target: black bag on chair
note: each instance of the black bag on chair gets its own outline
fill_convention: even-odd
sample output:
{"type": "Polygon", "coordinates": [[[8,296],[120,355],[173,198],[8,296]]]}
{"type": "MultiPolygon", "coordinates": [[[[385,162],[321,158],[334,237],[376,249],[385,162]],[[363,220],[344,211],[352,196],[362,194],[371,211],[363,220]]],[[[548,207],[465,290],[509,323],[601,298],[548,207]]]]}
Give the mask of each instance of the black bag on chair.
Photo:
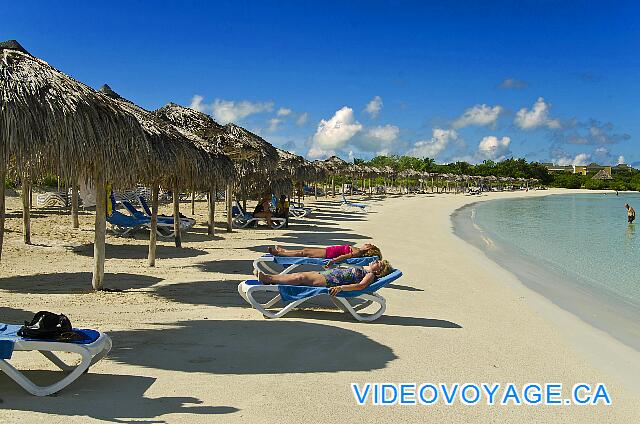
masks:
{"type": "Polygon", "coordinates": [[[68,338],[67,333],[73,334],[72,326],[67,316],[63,314],[57,314],[46,311],[40,311],[34,315],[33,319],[29,322],[25,321],[25,325],[21,327],[17,334],[22,337],[34,339],[57,340],[61,341],[68,338]]]}

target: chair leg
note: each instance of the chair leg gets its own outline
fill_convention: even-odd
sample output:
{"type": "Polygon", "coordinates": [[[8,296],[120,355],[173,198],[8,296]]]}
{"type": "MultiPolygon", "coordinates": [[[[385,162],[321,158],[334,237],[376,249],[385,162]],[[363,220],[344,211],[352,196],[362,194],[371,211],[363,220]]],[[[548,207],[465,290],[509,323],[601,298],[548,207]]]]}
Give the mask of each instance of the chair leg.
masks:
{"type": "Polygon", "coordinates": [[[42,351],[41,349],[40,353],[44,356],[50,361],[63,371],[68,372],[72,371],[75,367],[75,366],[68,365],[52,352],[50,351],[42,351]]]}
{"type": "MultiPolygon", "coordinates": [[[[92,356],[90,352],[84,347],[78,345],[70,348],[71,352],[80,354],[82,358],[81,362],[68,373],[64,378],[49,386],[38,386],[30,380],[21,372],[4,360],[0,360],[0,369],[28,392],[36,396],[47,396],[61,390],[73,382],[87,370],[91,364],[92,356]]],[[[56,357],[57,361],[53,363],[59,366],[58,362],[65,364],[56,357]]],[[[52,359],[47,356],[50,360],[52,359]]]]}
{"type": "Polygon", "coordinates": [[[377,303],[380,305],[379,309],[375,312],[371,314],[366,315],[356,312],[361,309],[363,309],[359,307],[355,308],[350,304],[346,298],[338,297],[334,298],[341,303],[346,310],[348,312],[357,320],[363,322],[370,322],[375,320],[379,318],[383,314],[386,309],[386,303],[385,299],[381,295],[375,294],[363,294],[358,297],[372,303],[377,303]]]}
{"type": "Polygon", "coordinates": [[[271,307],[276,303],[281,300],[279,294],[266,304],[261,304],[253,297],[253,293],[257,291],[271,291],[276,292],[278,290],[264,289],[265,286],[252,286],[242,294],[242,283],[240,283],[239,288],[242,297],[250,303],[250,304],[267,318],[279,318],[285,315],[300,304],[309,299],[307,298],[298,300],[288,304],[276,312],[269,311],[267,308],[271,307]]]}

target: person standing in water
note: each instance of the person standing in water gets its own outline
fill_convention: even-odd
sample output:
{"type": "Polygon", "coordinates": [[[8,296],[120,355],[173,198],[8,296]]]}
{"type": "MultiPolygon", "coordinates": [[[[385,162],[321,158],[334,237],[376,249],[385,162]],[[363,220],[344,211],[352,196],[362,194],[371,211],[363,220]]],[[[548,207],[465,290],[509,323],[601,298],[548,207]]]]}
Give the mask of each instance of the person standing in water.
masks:
{"type": "Polygon", "coordinates": [[[627,209],[628,219],[628,223],[631,224],[635,219],[635,212],[634,208],[629,205],[630,204],[625,204],[625,208],[627,209]]]}

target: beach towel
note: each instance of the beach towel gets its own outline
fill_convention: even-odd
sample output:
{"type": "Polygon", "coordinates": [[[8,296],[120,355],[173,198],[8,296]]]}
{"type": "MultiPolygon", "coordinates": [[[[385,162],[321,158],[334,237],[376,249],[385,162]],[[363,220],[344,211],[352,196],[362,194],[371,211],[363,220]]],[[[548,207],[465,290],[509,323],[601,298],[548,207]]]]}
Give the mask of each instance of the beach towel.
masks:
{"type": "MultiPolygon", "coordinates": [[[[323,294],[329,294],[329,289],[325,287],[301,286],[289,285],[277,285],[282,302],[287,303],[323,294]]],[[[395,270],[384,277],[378,279],[363,290],[353,291],[342,291],[337,294],[337,297],[348,298],[358,297],[364,294],[374,293],[381,288],[400,277],[402,274],[400,270],[395,270]]],[[[256,280],[249,280],[247,284],[262,284],[256,280]]]]}
{"type": "MultiPolygon", "coordinates": [[[[17,335],[18,332],[22,326],[20,325],[0,324],[0,359],[10,359],[14,349],[15,342],[22,340],[36,340],[40,341],[43,339],[34,339],[21,337],[17,335]]],[[[99,331],[87,329],[75,329],[72,331],[79,336],[78,340],[70,341],[68,343],[81,344],[88,344],[92,343],[98,339],[100,335],[99,331]]]]}

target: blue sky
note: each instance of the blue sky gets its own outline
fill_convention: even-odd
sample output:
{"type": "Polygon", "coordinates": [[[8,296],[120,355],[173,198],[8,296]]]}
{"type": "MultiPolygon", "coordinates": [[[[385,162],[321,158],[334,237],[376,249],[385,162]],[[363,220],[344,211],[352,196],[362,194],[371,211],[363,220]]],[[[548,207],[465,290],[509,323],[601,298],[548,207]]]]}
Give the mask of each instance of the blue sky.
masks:
{"type": "Polygon", "coordinates": [[[233,121],[257,132],[273,144],[316,159],[331,154],[368,158],[380,153],[435,157],[438,162],[458,160],[479,161],[513,156],[565,164],[591,162],[640,164],[640,78],[640,7],[637,2],[510,1],[484,2],[301,2],[212,2],[114,1],[96,6],[82,2],[37,2],[24,0],[0,11],[0,39],[18,39],[28,51],[94,88],[108,82],[115,91],[146,108],[155,109],[170,101],[204,110],[222,123],[233,121]]]}

